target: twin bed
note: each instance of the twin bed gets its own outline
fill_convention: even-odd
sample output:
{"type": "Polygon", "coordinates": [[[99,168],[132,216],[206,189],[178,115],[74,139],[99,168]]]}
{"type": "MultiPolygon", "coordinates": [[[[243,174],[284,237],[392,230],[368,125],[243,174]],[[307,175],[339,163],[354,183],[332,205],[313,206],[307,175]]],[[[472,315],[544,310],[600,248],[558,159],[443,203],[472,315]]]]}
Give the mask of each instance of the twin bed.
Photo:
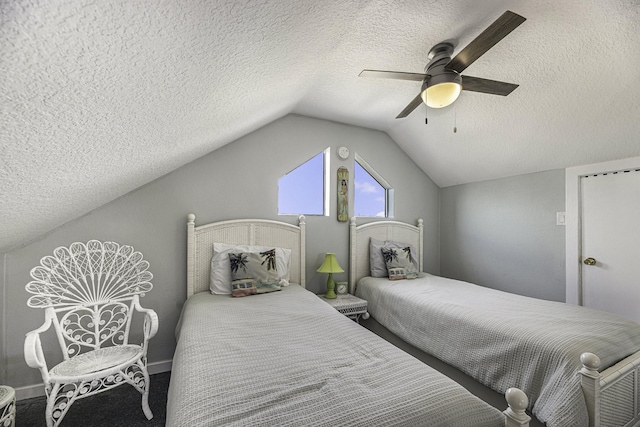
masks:
{"type": "Polygon", "coordinates": [[[550,427],[581,426],[640,426],[639,374],[640,370],[640,325],[610,314],[567,304],[540,300],[507,293],[460,281],[420,273],[416,279],[395,281],[385,277],[371,277],[371,268],[377,261],[371,258],[370,245],[375,241],[391,241],[403,246],[412,245],[417,253],[418,271],[422,273],[423,245],[422,220],[417,226],[393,221],[381,221],[358,225],[353,218],[350,225],[350,284],[355,295],[368,301],[368,311],[374,319],[403,340],[457,368],[481,383],[499,392],[516,385],[529,396],[529,410],[550,427]]]}
{"type": "Polygon", "coordinates": [[[189,215],[188,225],[187,278],[188,296],[176,332],[177,340],[167,405],[167,426],[251,425],[304,426],[318,425],[417,426],[527,426],[529,418],[524,412],[527,397],[517,388],[506,392],[509,407],[503,413],[474,396],[461,386],[342,315],[305,288],[305,226],[303,216],[298,226],[274,221],[256,220],[225,221],[195,227],[195,216],[189,215]],[[209,293],[210,268],[214,243],[269,246],[291,250],[289,285],[279,291],[239,298],[209,293]]]}

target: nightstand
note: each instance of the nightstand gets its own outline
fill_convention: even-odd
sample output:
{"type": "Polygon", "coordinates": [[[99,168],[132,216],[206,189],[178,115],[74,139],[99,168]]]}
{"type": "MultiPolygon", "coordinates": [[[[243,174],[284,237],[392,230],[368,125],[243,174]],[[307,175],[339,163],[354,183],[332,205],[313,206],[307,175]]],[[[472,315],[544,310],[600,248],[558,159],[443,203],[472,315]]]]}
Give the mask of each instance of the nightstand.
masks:
{"type": "Polygon", "coordinates": [[[328,299],[324,298],[324,295],[318,295],[321,299],[330,305],[342,314],[359,323],[360,316],[365,320],[369,318],[369,314],[367,311],[367,301],[354,296],[350,294],[339,295],[334,299],[328,299]]]}

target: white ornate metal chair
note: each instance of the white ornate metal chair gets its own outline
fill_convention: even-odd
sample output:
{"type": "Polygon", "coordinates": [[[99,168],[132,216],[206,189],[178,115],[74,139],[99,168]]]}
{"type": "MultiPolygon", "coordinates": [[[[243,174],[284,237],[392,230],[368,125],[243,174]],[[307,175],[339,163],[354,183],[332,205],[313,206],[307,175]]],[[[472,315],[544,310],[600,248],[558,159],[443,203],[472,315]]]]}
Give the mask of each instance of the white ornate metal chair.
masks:
{"type": "Polygon", "coordinates": [[[28,301],[29,308],[45,308],[45,322],[41,327],[27,334],[24,349],[25,360],[29,366],[40,370],[44,382],[47,399],[46,420],[48,427],[58,426],[74,401],[105,391],[125,383],[132,385],[142,394],[142,409],[148,419],[154,417],[148,405],[149,379],[147,368],[147,342],[157,333],[158,319],[155,311],[140,307],[139,298],[152,289],[152,274],[148,271],[149,263],[133,247],[115,243],[92,240],[86,243],[76,242],[68,247],[57,247],[52,255],[42,258],[41,265],[31,270],[32,281],[26,285],[26,290],[33,294],[28,301]],[[62,352],[63,361],[48,370],[39,335],[53,326],[62,352]],[[129,334],[134,311],[144,313],[142,344],[129,344],[129,334]]]}

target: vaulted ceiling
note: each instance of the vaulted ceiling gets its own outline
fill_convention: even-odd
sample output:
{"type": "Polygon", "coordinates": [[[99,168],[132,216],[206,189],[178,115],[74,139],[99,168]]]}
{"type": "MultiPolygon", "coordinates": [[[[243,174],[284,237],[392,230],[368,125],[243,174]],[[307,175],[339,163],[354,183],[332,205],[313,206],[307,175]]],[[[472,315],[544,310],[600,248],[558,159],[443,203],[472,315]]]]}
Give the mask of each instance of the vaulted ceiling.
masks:
{"type": "Polygon", "coordinates": [[[0,252],[40,235],[291,112],[385,131],[441,187],[640,155],[640,4],[635,0],[565,1],[383,0],[183,1],[79,0],[0,0],[0,139],[0,252]],[[426,106],[420,105],[407,119],[394,118],[419,92],[420,82],[357,77],[364,68],[423,73],[430,47],[444,40],[454,41],[456,54],[508,8],[528,20],[465,70],[465,74],[520,84],[507,98],[465,91],[451,107],[428,110],[429,124],[425,125],[426,106]]]}

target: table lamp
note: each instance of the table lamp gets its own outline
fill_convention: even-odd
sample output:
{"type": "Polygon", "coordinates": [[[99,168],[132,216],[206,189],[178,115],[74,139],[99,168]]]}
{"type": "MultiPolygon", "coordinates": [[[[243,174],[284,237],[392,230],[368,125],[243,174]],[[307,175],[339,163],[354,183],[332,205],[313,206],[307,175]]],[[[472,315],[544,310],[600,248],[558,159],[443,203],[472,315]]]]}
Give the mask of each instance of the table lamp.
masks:
{"type": "Polygon", "coordinates": [[[332,274],[335,273],[340,273],[345,271],[339,266],[336,257],[334,253],[327,253],[324,260],[323,264],[317,269],[317,272],[325,273],[329,274],[327,282],[327,291],[324,298],[330,299],[334,299],[337,297],[334,291],[335,287],[335,283],[332,274]]]}

